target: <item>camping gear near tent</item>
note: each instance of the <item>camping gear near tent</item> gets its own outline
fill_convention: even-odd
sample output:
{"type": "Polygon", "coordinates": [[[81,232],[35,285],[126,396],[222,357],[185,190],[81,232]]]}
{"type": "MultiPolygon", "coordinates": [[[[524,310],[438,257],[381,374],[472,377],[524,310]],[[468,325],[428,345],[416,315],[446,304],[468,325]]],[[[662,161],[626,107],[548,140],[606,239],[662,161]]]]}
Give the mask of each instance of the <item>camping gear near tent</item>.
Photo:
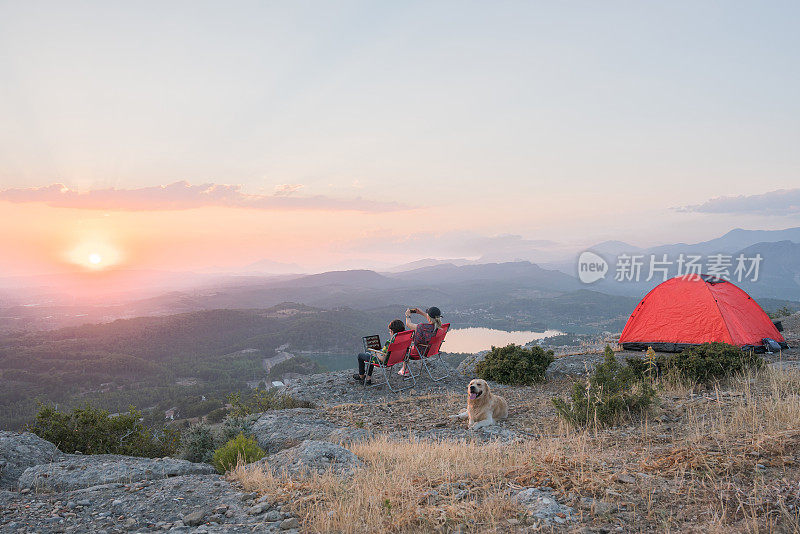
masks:
{"type": "Polygon", "coordinates": [[[645,350],[650,346],[659,351],[676,352],[691,346],[709,342],[721,342],[762,352],[765,338],[769,338],[778,342],[782,348],[788,348],[784,338],[762,308],[744,291],[729,281],[706,275],[687,275],[670,279],[658,285],[642,299],[628,320],[620,338],[620,343],[625,350],[645,350]]]}

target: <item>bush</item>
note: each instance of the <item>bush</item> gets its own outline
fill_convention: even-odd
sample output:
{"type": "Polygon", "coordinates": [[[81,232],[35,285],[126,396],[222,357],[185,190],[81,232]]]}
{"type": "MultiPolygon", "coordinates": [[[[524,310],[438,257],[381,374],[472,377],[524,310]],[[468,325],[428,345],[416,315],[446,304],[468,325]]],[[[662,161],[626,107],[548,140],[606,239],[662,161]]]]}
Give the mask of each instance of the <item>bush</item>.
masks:
{"type": "Polygon", "coordinates": [[[181,457],[192,462],[205,463],[210,463],[214,453],[215,445],[214,438],[210,426],[203,424],[198,424],[191,427],[181,435],[181,457]]]}
{"type": "MultiPolygon", "coordinates": [[[[686,384],[707,384],[750,369],[758,369],[764,366],[763,358],[751,351],[745,352],[738,347],[724,343],[713,342],[699,345],[685,350],[679,353],[661,353],[655,357],[655,365],[659,374],[668,380],[686,384]]],[[[649,365],[647,361],[637,358],[629,358],[628,363],[638,377],[646,376],[649,365]]]]}
{"type": "Polygon", "coordinates": [[[234,468],[241,463],[246,464],[259,460],[265,456],[265,452],[260,448],[255,439],[246,437],[241,433],[233,439],[229,441],[223,446],[215,451],[212,459],[212,463],[219,473],[224,473],[234,468]]]}
{"type": "Polygon", "coordinates": [[[239,393],[235,393],[228,396],[228,400],[232,407],[229,412],[233,417],[238,417],[265,412],[271,410],[295,408],[301,407],[308,408],[313,408],[314,404],[310,402],[296,399],[288,395],[278,393],[274,390],[269,390],[255,389],[246,399],[242,400],[239,393]]]}
{"type": "Polygon", "coordinates": [[[235,438],[238,434],[242,433],[246,436],[250,436],[253,423],[260,417],[256,414],[246,416],[228,416],[224,421],[219,431],[218,442],[223,444],[235,438]]]}
{"type": "Polygon", "coordinates": [[[41,404],[33,425],[27,429],[42,438],[53,443],[61,450],[68,453],[79,452],[83,454],[117,454],[148,457],[163,457],[173,454],[177,449],[179,438],[177,433],[167,428],[154,431],[141,424],[142,414],[131,405],[127,413],[111,416],[108,411],[94,408],[89,405],[73,409],[70,413],[59,412],[55,407],[41,404]]]}
{"type": "Polygon", "coordinates": [[[214,410],[207,414],[206,419],[207,423],[219,423],[223,421],[227,413],[227,409],[223,407],[214,410]]]}
{"type": "Polygon", "coordinates": [[[657,394],[649,382],[638,377],[632,369],[619,363],[610,347],[606,345],[605,358],[585,380],[577,382],[573,385],[570,403],[558,398],[551,399],[559,415],[574,426],[602,426],[616,423],[627,416],[639,414],[648,410],[655,400],[657,394]]]}
{"type": "Polygon", "coordinates": [[[503,384],[520,385],[531,385],[545,380],[545,369],[554,361],[553,350],[545,350],[537,345],[530,349],[513,344],[502,347],[492,347],[491,351],[476,365],[476,374],[482,379],[495,381],[503,384]]]}

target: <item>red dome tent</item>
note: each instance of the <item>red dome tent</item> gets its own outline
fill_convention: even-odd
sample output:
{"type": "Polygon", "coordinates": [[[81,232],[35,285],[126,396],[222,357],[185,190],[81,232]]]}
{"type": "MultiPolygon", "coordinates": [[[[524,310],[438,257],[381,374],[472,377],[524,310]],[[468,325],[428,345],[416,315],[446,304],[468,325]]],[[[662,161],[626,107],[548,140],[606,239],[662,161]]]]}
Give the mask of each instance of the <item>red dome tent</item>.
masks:
{"type": "Polygon", "coordinates": [[[644,350],[650,346],[659,351],[679,351],[689,346],[709,342],[722,342],[746,348],[762,349],[764,338],[770,338],[778,342],[783,348],[787,347],[785,340],[760,306],[745,292],[732,283],[715,277],[690,275],[673,278],[658,285],[642,299],[628,320],[620,338],[620,344],[626,350],[644,350]]]}

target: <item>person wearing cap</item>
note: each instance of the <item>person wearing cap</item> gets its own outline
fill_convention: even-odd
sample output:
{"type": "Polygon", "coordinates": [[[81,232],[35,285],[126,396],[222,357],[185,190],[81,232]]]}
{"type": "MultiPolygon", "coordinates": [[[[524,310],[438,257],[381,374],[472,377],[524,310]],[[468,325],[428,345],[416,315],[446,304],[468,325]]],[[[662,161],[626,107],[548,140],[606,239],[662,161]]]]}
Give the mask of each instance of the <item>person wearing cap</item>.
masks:
{"type": "MultiPolygon", "coordinates": [[[[419,308],[410,308],[405,311],[406,328],[415,331],[413,339],[415,344],[428,344],[438,329],[442,326],[441,310],[437,307],[433,306],[423,311],[419,308]],[[417,324],[413,323],[410,319],[413,313],[417,313],[424,317],[425,322],[417,324]]],[[[409,371],[404,363],[398,374],[403,375],[407,375],[409,371]]]]}

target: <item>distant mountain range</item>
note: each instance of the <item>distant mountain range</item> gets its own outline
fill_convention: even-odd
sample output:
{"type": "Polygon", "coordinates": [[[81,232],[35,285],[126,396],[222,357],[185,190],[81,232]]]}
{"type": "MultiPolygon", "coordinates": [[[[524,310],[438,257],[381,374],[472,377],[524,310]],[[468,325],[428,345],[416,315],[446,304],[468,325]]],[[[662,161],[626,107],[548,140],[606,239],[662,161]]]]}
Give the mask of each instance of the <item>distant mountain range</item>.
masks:
{"type": "MultiPolygon", "coordinates": [[[[797,249],[800,245],[800,227],[772,231],[735,229],[718,238],[697,243],[680,243],[641,248],[619,241],[602,242],[587,249],[603,257],[609,265],[609,271],[604,279],[587,286],[593,290],[622,295],[643,295],[663,280],[656,272],[651,281],[647,281],[650,256],[659,261],[666,255],[673,264],[670,276],[677,274],[677,261],[680,255],[701,255],[703,265],[708,264],[709,256],[720,254],[733,257],[733,264],[729,270],[734,281],[756,297],[766,297],[782,299],[800,300],[800,263],[797,256],[797,249]],[[639,282],[619,282],[615,280],[615,269],[620,255],[641,256],[645,262],[639,282]],[[742,253],[746,259],[761,254],[762,260],[759,271],[764,274],[755,282],[743,279],[741,282],[733,276],[735,260],[742,253]]],[[[560,271],[577,277],[577,256],[567,261],[543,264],[543,267],[560,271]]]]}
{"type": "MultiPolygon", "coordinates": [[[[165,315],[203,310],[265,308],[285,302],[294,302],[326,309],[348,307],[359,310],[384,310],[388,315],[397,316],[407,307],[436,305],[447,311],[465,326],[506,326],[520,329],[567,328],[576,324],[567,307],[556,305],[556,300],[575,304],[586,303],[593,330],[617,327],[627,314],[619,312],[627,301],[620,301],[604,313],[596,308],[603,302],[597,295],[620,296],[632,299],[631,306],[662,279],[658,275],[647,282],[647,266],[643,266],[640,282],[619,282],[614,279],[617,256],[624,253],[644,256],[667,254],[673,261],[678,254],[727,254],[731,256],[762,257],[758,281],[743,281],[738,284],[760,301],[770,302],[765,308],[800,299],[800,227],[774,231],[733,230],[716,239],[692,244],[674,244],[642,249],[617,241],[600,243],[590,249],[608,261],[609,271],[604,279],[592,284],[578,282],[575,260],[559,264],[538,265],[527,261],[491,263],[478,263],[463,259],[447,260],[426,259],[384,272],[369,270],[344,270],[315,274],[257,275],[201,275],[129,271],[103,273],[95,282],[109,289],[108,297],[91,301],[82,301],[77,294],[61,294],[57,288],[58,277],[8,280],[5,292],[0,288],[0,332],[18,329],[44,329],[139,316],[165,315]],[[144,293],[117,294],[114,287],[128,285],[131,280],[158,281],[144,293]],[[513,312],[502,310],[511,302],[515,303],[513,312]]],[[[86,275],[76,279],[83,285],[91,282],[86,275]]]]}
{"type": "Polygon", "coordinates": [[[758,254],[764,259],[760,268],[759,277],[756,282],[743,281],[737,284],[754,296],[784,299],[800,300],[800,243],[784,240],[786,241],[757,243],[741,250],[735,256],[740,253],[747,257],[754,257],[758,254]]]}

